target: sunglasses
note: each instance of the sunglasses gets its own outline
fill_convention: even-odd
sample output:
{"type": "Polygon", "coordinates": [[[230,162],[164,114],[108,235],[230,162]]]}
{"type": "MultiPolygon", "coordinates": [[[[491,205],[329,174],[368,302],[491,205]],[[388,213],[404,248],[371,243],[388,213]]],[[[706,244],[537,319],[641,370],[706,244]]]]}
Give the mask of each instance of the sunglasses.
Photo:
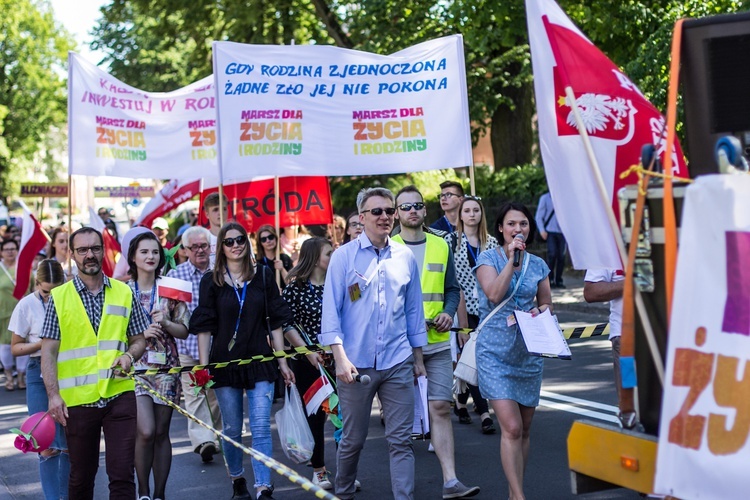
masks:
{"type": "Polygon", "coordinates": [[[350,227],[353,228],[363,228],[364,226],[364,224],[357,222],[352,222],[351,224],[350,222],[350,227]]]}
{"type": "Polygon", "coordinates": [[[396,210],[396,209],[391,207],[387,208],[383,208],[377,207],[379,208],[375,208],[368,210],[363,210],[362,213],[366,213],[369,212],[373,215],[377,217],[381,216],[384,212],[389,216],[393,216],[395,214],[396,210]]]}
{"type": "Polygon", "coordinates": [[[412,208],[418,211],[424,209],[425,205],[423,202],[416,202],[414,203],[405,203],[401,204],[398,206],[399,210],[406,212],[408,212],[412,210],[412,208]]]}
{"type": "Polygon", "coordinates": [[[267,235],[269,236],[264,236],[259,238],[260,242],[263,243],[267,242],[268,241],[273,241],[277,238],[276,237],[275,235],[267,235]]]}
{"type": "Polygon", "coordinates": [[[464,195],[464,199],[468,200],[481,201],[482,199],[481,197],[477,196],[468,195],[464,195]]]}
{"type": "Polygon", "coordinates": [[[233,247],[236,243],[239,247],[245,244],[247,240],[247,236],[243,235],[240,235],[233,238],[227,238],[223,239],[223,245],[228,248],[233,247]]]}

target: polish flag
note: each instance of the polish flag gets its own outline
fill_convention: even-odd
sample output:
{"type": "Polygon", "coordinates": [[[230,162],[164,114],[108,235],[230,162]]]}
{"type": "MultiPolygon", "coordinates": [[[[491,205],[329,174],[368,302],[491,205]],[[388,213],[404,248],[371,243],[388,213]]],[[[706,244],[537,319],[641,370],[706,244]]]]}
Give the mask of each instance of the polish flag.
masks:
{"type": "MultiPolygon", "coordinates": [[[[600,268],[622,269],[622,264],[600,195],[572,111],[572,105],[577,106],[587,130],[615,216],[619,218],[618,190],[625,185],[638,182],[635,173],[622,180],[619,174],[639,162],[643,144],[653,144],[663,164],[666,147],[665,119],[625,74],[585,37],[553,0],[526,0],[527,17],[533,69],[541,153],[556,215],[569,246],[575,269],[600,268]],[[576,103],[568,102],[565,87],[572,88],[576,103]]],[[[676,143],[672,151],[673,175],[687,177],[688,173],[680,146],[676,143]]]]}
{"type": "Polygon", "coordinates": [[[107,277],[112,277],[114,273],[116,263],[122,251],[120,244],[117,240],[107,229],[101,218],[93,207],[89,207],[90,215],[90,227],[94,228],[102,234],[104,246],[104,253],[102,263],[102,270],[107,277]]]}
{"type": "Polygon", "coordinates": [[[192,282],[170,277],[160,277],[157,283],[157,294],[159,298],[166,298],[184,302],[190,304],[192,301],[192,282]]]}
{"type": "Polygon", "coordinates": [[[154,219],[167,213],[175,208],[184,202],[189,200],[200,193],[201,180],[181,180],[175,179],[168,182],[144,207],[139,217],[133,224],[139,226],[150,227],[154,219]]]}
{"type": "Polygon", "coordinates": [[[334,390],[332,385],[326,376],[321,375],[310,387],[305,393],[303,397],[308,415],[312,415],[316,413],[324,401],[328,399],[331,394],[333,394],[334,390]]]}
{"type": "Polygon", "coordinates": [[[24,214],[23,218],[21,239],[19,251],[17,258],[16,271],[16,281],[13,296],[19,300],[25,295],[29,288],[34,258],[46,245],[50,238],[36,219],[25,205],[23,205],[24,214]]]}

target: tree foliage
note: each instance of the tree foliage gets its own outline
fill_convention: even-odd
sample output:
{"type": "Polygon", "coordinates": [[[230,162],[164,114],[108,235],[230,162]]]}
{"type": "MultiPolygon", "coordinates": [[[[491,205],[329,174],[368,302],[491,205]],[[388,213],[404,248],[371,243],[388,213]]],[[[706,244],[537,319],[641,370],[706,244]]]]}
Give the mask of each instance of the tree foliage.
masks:
{"type": "Polygon", "coordinates": [[[0,66],[3,78],[0,82],[0,193],[7,196],[10,182],[21,163],[33,161],[36,155],[44,153],[46,135],[55,128],[62,128],[66,120],[65,68],[68,50],[74,47],[72,39],[54,20],[49,4],[45,1],[23,0],[0,0],[0,66]]]}

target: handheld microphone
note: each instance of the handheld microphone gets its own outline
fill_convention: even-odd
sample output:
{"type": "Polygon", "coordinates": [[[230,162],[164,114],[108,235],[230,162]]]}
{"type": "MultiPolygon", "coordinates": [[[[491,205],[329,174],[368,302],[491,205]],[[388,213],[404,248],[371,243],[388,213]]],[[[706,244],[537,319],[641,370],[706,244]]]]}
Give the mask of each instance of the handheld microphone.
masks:
{"type": "MultiPolygon", "coordinates": [[[[519,267],[520,263],[521,253],[523,252],[516,249],[514,250],[513,265],[515,267],[519,267]]],[[[515,239],[519,239],[523,242],[525,239],[522,233],[518,233],[514,238],[515,239]]]]}
{"type": "Polygon", "coordinates": [[[371,382],[371,377],[368,375],[363,375],[357,374],[355,377],[355,381],[360,383],[363,385],[367,385],[371,382]]]}

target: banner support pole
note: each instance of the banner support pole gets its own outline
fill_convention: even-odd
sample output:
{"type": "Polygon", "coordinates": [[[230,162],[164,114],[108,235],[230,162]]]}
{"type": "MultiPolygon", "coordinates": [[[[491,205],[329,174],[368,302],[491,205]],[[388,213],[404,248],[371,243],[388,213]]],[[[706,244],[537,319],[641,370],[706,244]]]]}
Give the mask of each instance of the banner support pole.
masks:
{"type": "Polygon", "coordinates": [[[473,161],[469,166],[470,189],[471,196],[476,196],[475,179],[475,175],[473,161]]]}
{"type": "MultiPolygon", "coordinates": [[[[281,246],[280,239],[281,235],[280,220],[280,198],[279,175],[274,176],[274,220],[277,237],[275,253],[275,259],[276,261],[280,260],[280,252],[281,246]]],[[[274,267],[275,275],[275,279],[278,285],[280,278],[280,270],[274,267]]]]}
{"type": "MultiPolygon", "coordinates": [[[[72,198],[72,176],[69,172],[68,177],[68,233],[69,237],[73,234],[72,221],[72,213],[73,207],[72,198]]],[[[70,247],[66,256],[66,263],[68,271],[68,276],[72,276],[72,270],[71,253],[73,249],[70,247]]]]}
{"type": "Polygon", "coordinates": [[[219,198],[220,218],[220,226],[223,226],[225,224],[224,215],[225,206],[224,201],[224,191],[223,182],[221,182],[218,187],[219,198]]]}

